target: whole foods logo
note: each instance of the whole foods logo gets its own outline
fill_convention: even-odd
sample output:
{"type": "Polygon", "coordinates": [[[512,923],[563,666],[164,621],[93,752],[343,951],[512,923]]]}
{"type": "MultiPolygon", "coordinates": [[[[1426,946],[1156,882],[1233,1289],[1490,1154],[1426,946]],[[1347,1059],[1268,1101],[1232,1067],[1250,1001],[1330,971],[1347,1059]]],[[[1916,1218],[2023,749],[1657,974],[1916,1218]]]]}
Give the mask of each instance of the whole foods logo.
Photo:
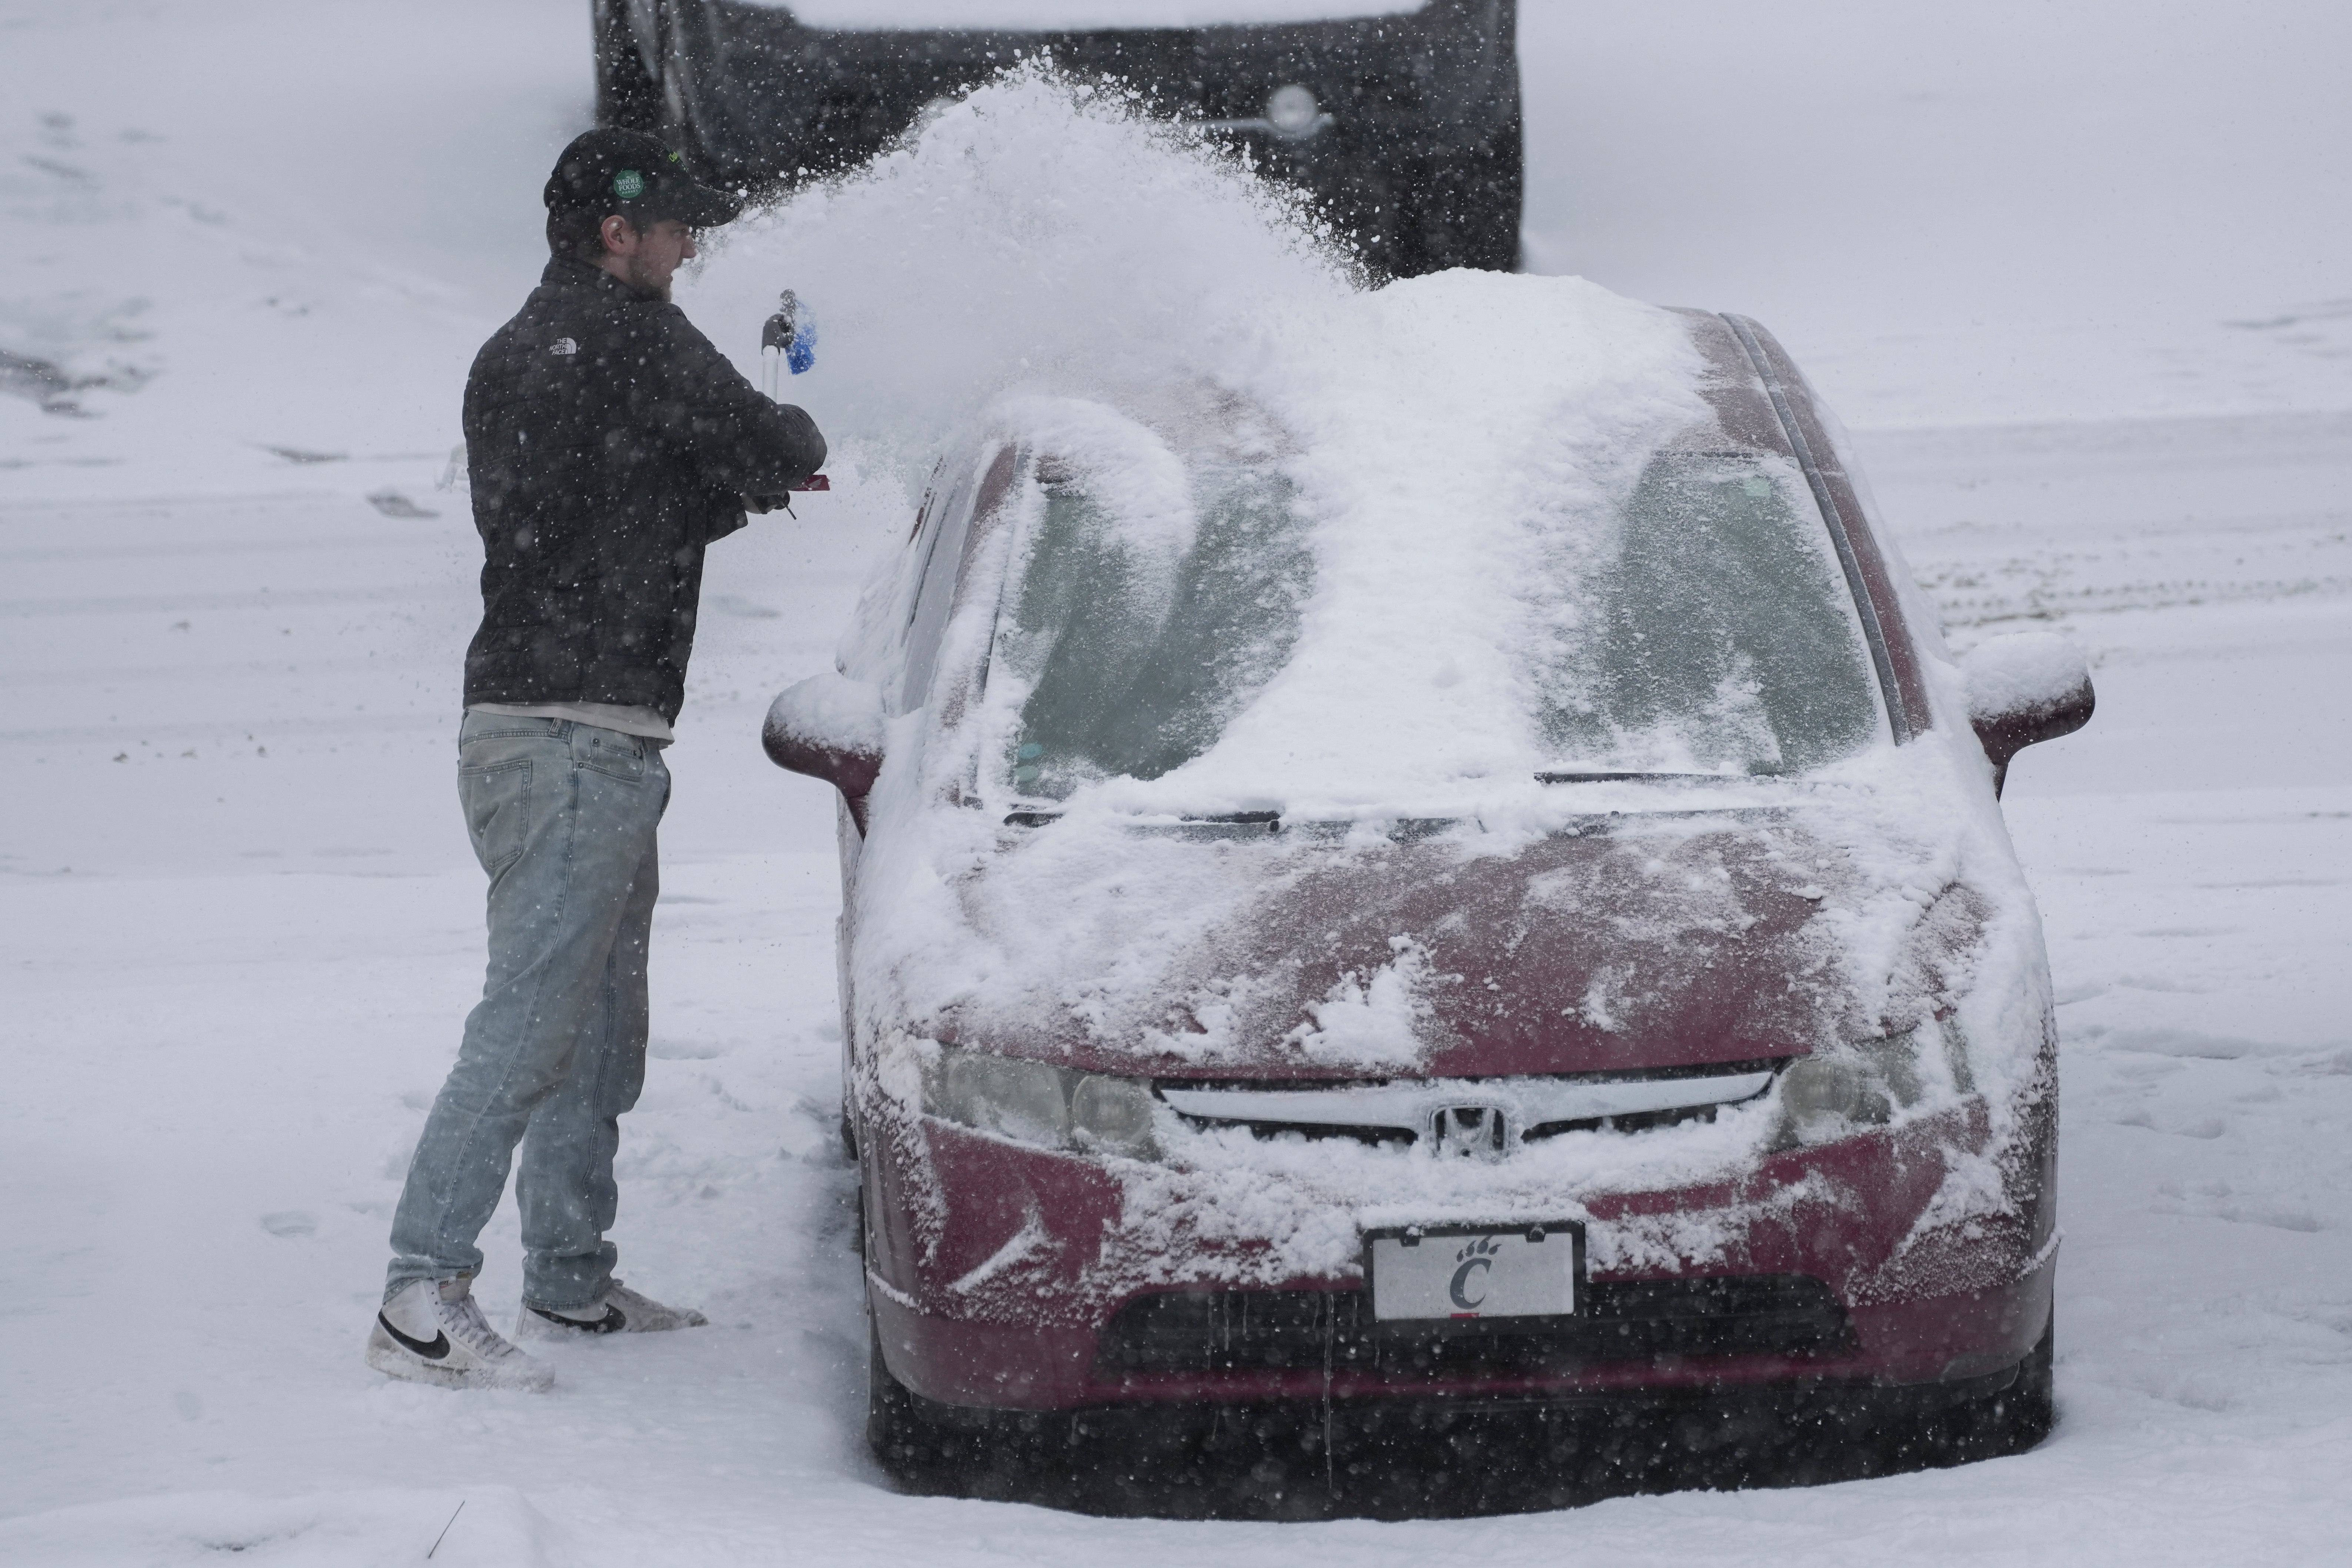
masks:
{"type": "Polygon", "coordinates": [[[625,168],[617,172],[613,181],[614,195],[623,201],[635,200],[644,194],[646,183],[644,174],[637,170],[625,168]]]}

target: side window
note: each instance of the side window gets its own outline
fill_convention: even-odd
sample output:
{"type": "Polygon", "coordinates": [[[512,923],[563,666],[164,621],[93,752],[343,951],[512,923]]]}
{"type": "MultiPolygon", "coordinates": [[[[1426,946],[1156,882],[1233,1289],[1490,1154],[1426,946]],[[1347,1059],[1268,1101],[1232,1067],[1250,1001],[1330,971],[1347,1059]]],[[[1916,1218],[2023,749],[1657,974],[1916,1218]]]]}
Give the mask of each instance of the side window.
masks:
{"type": "Polygon", "coordinates": [[[1017,450],[1009,444],[999,450],[976,486],[968,478],[936,511],[921,584],[911,608],[900,711],[910,710],[925,702],[935,670],[940,642],[953,602],[971,520],[998,505],[1010,489],[1016,468],[1017,450]]]}
{"type": "Polygon", "coordinates": [[[936,488],[925,499],[909,542],[916,557],[914,590],[908,596],[905,620],[899,628],[901,635],[913,625],[921,607],[923,589],[928,585],[930,566],[937,554],[940,538],[961,511],[971,489],[970,478],[953,486],[936,488]]]}
{"type": "MultiPolygon", "coordinates": [[[[937,533],[932,526],[955,498],[942,479],[949,467],[944,459],[932,471],[898,558],[889,574],[871,580],[861,593],[850,632],[835,654],[838,668],[856,679],[877,679],[881,672],[894,668],[903,670],[905,642],[918,600],[920,580],[937,533]]],[[[895,687],[886,694],[886,702],[897,695],[895,687]]]]}

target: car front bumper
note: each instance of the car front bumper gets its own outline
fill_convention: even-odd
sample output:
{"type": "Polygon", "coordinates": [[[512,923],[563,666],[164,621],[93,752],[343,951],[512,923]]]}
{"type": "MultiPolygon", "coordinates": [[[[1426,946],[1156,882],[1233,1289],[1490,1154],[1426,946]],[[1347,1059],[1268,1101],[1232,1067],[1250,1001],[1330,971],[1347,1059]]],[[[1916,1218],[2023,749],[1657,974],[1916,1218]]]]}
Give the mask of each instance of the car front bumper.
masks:
{"type": "MultiPolygon", "coordinates": [[[[1552,1218],[1582,1220],[1589,1240],[1591,1325],[1570,1336],[1514,1336],[1492,1322],[1475,1335],[1370,1323],[1360,1270],[1350,1266],[1285,1273],[1276,1226],[1251,1226],[1249,1205],[1204,1200],[1179,1171],[1168,1173],[1015,1144],[928,1117],[869,1130],[864,1169],[869,1295],[887,1370],[915,1394],[946,1406],[1055,1411],[1100,1405],[1412,1397],[1519,1403],[1796,1385],[1979,1387],[2023,1362],[2049,1322],[2055,1247],[2050,1205],[2054,1142],[2045,1116],[2029,1113],[1993,1148],[1983,1102],[1975,1100],[1898,1128],[1763,1158],[1730,1179],[1672,1188],[1577,1195],[1552,1218]]],[[[1367,1216],[1334,1202],[1308,1223],[1354,1228],[1367,1216]]]]}

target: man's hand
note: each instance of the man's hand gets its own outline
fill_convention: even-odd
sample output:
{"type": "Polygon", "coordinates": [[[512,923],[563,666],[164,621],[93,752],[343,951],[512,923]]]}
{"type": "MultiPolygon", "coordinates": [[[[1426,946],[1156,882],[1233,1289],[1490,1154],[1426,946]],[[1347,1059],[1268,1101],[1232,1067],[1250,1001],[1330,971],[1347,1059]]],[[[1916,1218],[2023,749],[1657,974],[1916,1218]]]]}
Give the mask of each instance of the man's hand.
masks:
{"type": "MultiPolygon", "coordinates": [[[[780,508],[791,514],[789,495],[745,495],[740,497],[748,512],[763,515],[780,508]]],[[[795,491],[826,491],[830,489],[828,477],[822,473],[813,473],[790,488],[795,491]]]]}

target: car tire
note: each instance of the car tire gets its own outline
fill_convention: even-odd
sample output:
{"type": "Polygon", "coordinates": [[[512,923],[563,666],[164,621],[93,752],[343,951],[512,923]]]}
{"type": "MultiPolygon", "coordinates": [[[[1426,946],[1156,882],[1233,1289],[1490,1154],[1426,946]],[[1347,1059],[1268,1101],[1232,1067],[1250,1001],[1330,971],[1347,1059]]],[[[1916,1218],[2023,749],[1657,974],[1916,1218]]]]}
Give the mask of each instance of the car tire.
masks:
{"type": "MultiPolygon", "coordinates": [[[[894,1482],[909,1490],[939,1490],[940,1479],[963,1455],[956,1439],[966,1436],[933,1418],[925,1407],[929,1404],[900,1383],[888,1370],[869,1293],[866,1308],[868,1329],[868,1403],[866,1425],[866,1442],[877,1461],[894,1482]]],[[[857,1189],[856,1229],[862,1260],[871,1253],[863,1180],[857,1189]]]]}
{"type": "Polygon", "coordinates": [[[940,1434],[922,1415],[914,1394],[891,1374],[885,1362],[878,1331],[869,1308],[869,1380],[866,1435],[868,1447],[884,1470],[901,1482],[918,1479],[936,1466],[940,1434]]]}
{"type": "Polygon", "coordinates": [[[2055,1424],[2054,1386],[2054,1307],[2038,1342],[2021,1366],[2017,1380],[2008,1388],[1981,1402],[1989,1456],[2021,1454],[2035,1447],[2049,1436],[2055,1424]]]}
{"type": "Polygon", "coordinates": [[[2016,1376],[2006,1386],[1954,1409],[1922,1429],[1918,1457],[1929,1465],[1961,1464],[2025,1453],[2046,1438],[2054,1426],[2054,1310],[2036,1344],[2018,1367],[2016,1376]]]}
{"type": "Polygon", "coordinates": [[[929,1402],[900,1384],[886,1366],[877,1326],[869,1309],[869,1379],[866,1436],[869,1448],[887,1474],[902,1488],[918,1492],[969,1495],[976,1483],[985,1490],[987,1479],[1014,1457],[1003,1440],[1017,1435],[1011,1428],[1000,1432],[985,1413],[959,1411],[929,1402]]]}

